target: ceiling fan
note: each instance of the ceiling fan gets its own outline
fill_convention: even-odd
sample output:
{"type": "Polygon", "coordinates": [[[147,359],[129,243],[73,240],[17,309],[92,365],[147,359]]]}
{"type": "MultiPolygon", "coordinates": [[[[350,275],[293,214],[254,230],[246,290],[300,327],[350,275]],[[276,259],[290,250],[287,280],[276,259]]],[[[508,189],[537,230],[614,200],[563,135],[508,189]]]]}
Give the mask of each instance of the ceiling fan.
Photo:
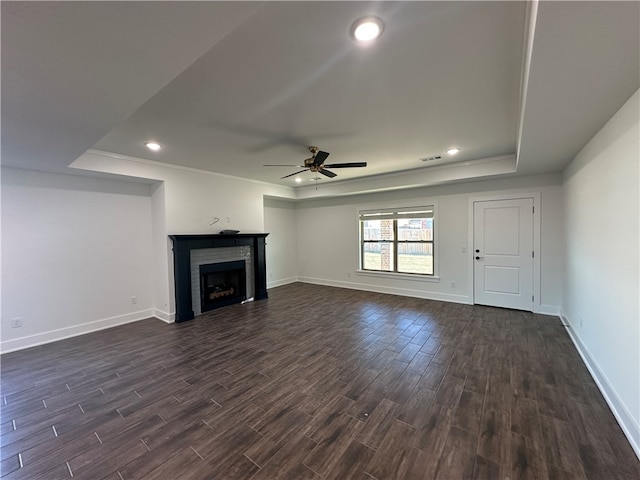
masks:
{"type": "Polygon", "coordinates": [[[308,171],[325,175],[326,177],[333,178],[338,175],[326,169],[329,168],[340,168],[363,167],[367,166],[367,162],[355,162],[331,164],[325,165],[324,163],[329,155],[329,152],[320,151],[316,146],[309,146],[308,149],[313,156],[304,160],[304,165],[272,164],[262,166],[276,166],[281,167],[286,166],[303,168],[304,169],[285,176],[280,178],[283,179],[308,171]]]}

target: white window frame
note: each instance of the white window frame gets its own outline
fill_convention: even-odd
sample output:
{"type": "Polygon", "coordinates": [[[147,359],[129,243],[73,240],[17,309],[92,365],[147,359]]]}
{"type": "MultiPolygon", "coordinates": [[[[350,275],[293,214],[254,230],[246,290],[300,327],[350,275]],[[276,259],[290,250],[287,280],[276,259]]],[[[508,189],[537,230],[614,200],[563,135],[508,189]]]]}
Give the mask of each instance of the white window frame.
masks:
{"type": "Polygon", "coordinates": [[[437,202],[421,200],[419,201],[393,206],[388,204],[364,205],[356,208],[357,252],[357,260],[356,273],[361,276],[366,276],[382,278],[391,278],[416,281],[421,282],[440,282],[439,269],[439,244],[438,237],[439,233],[438,206],[437,202]],[[429,208],[433,209],[433,275],[379,271],[362,269],[362,241],[361,234],[360,217],[362,213],[370,212],[399,211],[411,211],[429,208]]]}

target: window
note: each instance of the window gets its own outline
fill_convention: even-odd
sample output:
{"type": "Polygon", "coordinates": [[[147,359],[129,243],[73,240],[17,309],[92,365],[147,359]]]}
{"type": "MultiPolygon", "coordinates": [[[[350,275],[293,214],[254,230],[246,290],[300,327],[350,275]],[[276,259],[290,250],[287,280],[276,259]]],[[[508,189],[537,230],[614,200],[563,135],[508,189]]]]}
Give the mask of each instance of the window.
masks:
{"type": "Polygon", "coordinates": [[[365,211],[359,212],[360,234],[360,270],[413,274],[420,275],[434,275],[434,206],[383,210],[365,211]]]}

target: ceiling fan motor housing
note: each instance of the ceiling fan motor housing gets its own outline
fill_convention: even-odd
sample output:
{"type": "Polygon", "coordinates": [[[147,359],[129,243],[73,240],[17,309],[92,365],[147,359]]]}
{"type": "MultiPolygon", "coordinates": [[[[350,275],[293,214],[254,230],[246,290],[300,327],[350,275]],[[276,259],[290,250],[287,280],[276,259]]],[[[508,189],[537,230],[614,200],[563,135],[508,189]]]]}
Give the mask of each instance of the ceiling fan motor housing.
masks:
{"type": "MultiPolygon", "coordinates": [[[[313,156],[304,160],[304,167],[300,166],[301,168],[305,168],[305,170],[300,171],[281,177],[283,179],[291,177],[307,171],[310,171],[316,173],[320,173],[326,177],[333,178],[337,176],[336,174],[326,169],[324,164],[329,155],[329,153],[325,151],[320,151],[316,146],[307,146],[308,149],[313,156]]],[[[332,164],[326,166],[328,168],[367,167],[367,162],[349,162],[348,163],[332,164]]],[[[289,166],[287,165],[264,165],[267,166],[289,166]]],[[[294,167],[299,165],[290,165],[294,167]]]]}

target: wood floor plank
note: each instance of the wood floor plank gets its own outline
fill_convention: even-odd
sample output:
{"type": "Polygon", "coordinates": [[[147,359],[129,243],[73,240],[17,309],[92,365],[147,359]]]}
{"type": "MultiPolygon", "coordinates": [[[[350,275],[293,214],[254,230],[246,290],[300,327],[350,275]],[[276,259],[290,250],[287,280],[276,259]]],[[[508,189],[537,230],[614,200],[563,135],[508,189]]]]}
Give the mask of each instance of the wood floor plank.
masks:
{"type": "Polygon", "coordinates": [[[510,449],[511,453],[511,477],[515,480],[525,479],[530,480],[534,480],[542,478],[549,478],[543,450],[543,446],[539,444],[536,440],[512,432],[510,449]]]}
{"type": "Polygon", "coordinates": [[[2,391],[0,398],[0,447],[2,480],[77,478],[119,480],[179,478],[240,480],[281,479],[430,480],[435,478],[530,479],[640,479],[640,463],[558,318],[491,307],[457,304],[307,284],[295,283],[271,289],[268,300],[220,308],[185,323],[171,324],[149,319],[1,356],[0,360],[2,391]]]}
{"type": "Polygon", "coordinates": [[[410,363],[414,358],[419,351],[422,346],[411,343],[407,343],[407,344],[403,349],[394,359],[403,362],[410,363]]]}
{"type": "Polygon", "coordinates": [[[359,398],[380,375],[380,371],[372,369],[367,369],[362,371],[354,377],[352,381],[348,383],[344,392],[345,396],[354,400],[358,400],[359,398]]]}
{"type": "Polygon", "coordinates": [[[447,374],[444,377],[440,385],[437,390],[436,396],[434,400],[436,404],[442,405],[448,408],[455,409],[457,406],[463,390],[464,380],[447,374]]]}
{"type": "Polygon", "coordinates": [[[223,457],[206,460],[190,467],[187,474],[190,480],[208,480],[222,478],[225,480],[249,480],[255,473],[259,471],[258,467],[246,457],[236,452],[223,457]]]}
{"type": "Polygon", "coordinates": [[[175,455],[189,455],[193,454],[193,449],[188,446],[183,446],[177,447],[165,443],[164,445],[158,446],[150,450],[127,463],[120,466],[116,471],[122,478],[126,480],[142,478],[151,472],[157,469],[175,455]]]}
{"type": "Polygon", "coordinates": [[[331,428],[326,435],[303,460],[303,464],[310,468],[313,471],[324,477],[333,469],[334,469],[362,428],[362,422],[342,414],[331,424],[331,428]]]}
{"type": "Polygon", "coordinates": [[[511,435],[510,418],[508,413],[485,409],[482,416],[477,452],[481,458],[505,468],[508,467],[510,459],[510,441],[511,435]]]}
{"type": "Polygon", "coordinates": [[[595,412],[591,406],[581,403],[575,403],[574,408],[568,409],[568,413],[570,420],[570,424],[575,438],[581,448],[586,452],[596,452],[598,461],[590,460],[589,463],[592,464],[601,462],[606,465],[613,465],[617,463],[616,456],[609,442],[598,431],[599,420],[596,417],[595,412]]]}
{"type": "Polygon", "coordinates": [[[479,455],[476,455],[473,474],[470,478],[474,480],[492,480],[508,478],[505,470],[498,464],[479,455]]]}
{"type": "Polygon", "coordinates": [[[413,391],[413,394],[402,407],[396,418],[405,423],[417,427],[422,424],[423,419],[425,418],[432,404],[436,394],[436,392],[432,390],[417,389],[413,391]]]}
{"type": "Polygon", "coordinates": [[[437,459],[442,454],[452,421],[452,410],[444,406],[433,403],[427,413],[417,425],[414,435],[414,445],[420,449],[432,453],[437,459]]]}
{"type": "Polygon", "coordinates": [[[383,399],[370,416],[357,438],[358,441],[376,450],[385,437],[390,428],[395,422],[396,417],[401,410],[401,406],[387,399],[383,399]]]}
{"type": "Polygon", "coordinates": [[[309,419],[308,415],[294,408],[290,409],[284,409],[276,414],[273,418],[269,418],[266,423],[261,426],[262,438],[256,440],[244,453],[253,462],[260,467],[262,466],[290,440],[291,435],[298,430],[300,425],[307,425],[309,419]]]}
{"type": "Polygon", "coordinates": [[[403,405],[408,401],[416,387],[417,384],[421,377],[421,375],[405,369],[395,382],[389,387],[387,394],[387,398],[397,404],[403,405]]]}
{"type": "Polygon", "coordinates": [[[297,434],[290,439],[279,451],[270,458],[267,462],[252,478],[252,480],[280,480],[290,478],[293,473],[299,468],[303,460],[318,444],[306,436],[301,434],[297,434]]]}
{"type": "Polygon", "coordinates": [[[407,367],[407,370],[411,372],[423,375],[430,363],[434,355],[431,355],[418,351],[411,361],[407,367]]]}
{"type": "Polygon", "coordinates": [[[389,365],[375,380],[385,386],[389,386],[393,385],[406,369],[409,363],[396,360],[394,359],[389,365]]]}
{"type": "Polygon", "coordinates": [[[0,474],[5,475],[9,474],[21,468],[20,461],[18,454],[7,456],[7,457],[1,461],[0,466],[0,474]]]}
{"type": "Polygon", "coordinates": [[[336,397],[322,408],[308,424],[308,427],[304,433],[317,443],[320,442],[330,435],[334,428],[334,423],[340,421],[345,420],[341,417],[347,417],[346,420],[349,420],[354,417],[348,414],[353,410],[354,401],[342,395],[336,395],[336,397]]]}
{"type": "Polygon", "coordinates": [[[434,391],[438,391],[446,372],[446,367],[438,364],[430,363],[417,385],[417,387],[434,391]]]}
{"type": "Polygon", "coordinates": [[[100,446],[99,442],[94,435],[84,435],[65,440],[60,438],[56,438],[46,443],[36,445],[19,453],[23,467],[9,474],[8,477],[17,479],[34,478],[53,469],[57,469],[62,461],[84,452],[92,451],[95,455],[100,446]]]}
{"type": "Polygon", "coordinates": [[[456,427],[450,427],[447,439],[437,467],[436,478],[458,478],[463,479],[472,477],[476,458],[476,436],[470,433],[456,427]]]}
{"type": "Polygon", "coordinates": [[[584,473],[580,464],[580,455],[578,446],[575,442],[569,424],[560,420],[554,418],[541,415],[541,423],[545,454],[548,466],[552,465],[556,467],[561,471],[570,473],[579,477],[584,477],[584,473]]]}
{"type": "Polygon", "coordinates": [[[365,470],[375,452],[374,450],[356,441],[352,441],[348,445],[344,452],[334,464],[325,476],[325,480],[341,480],[361,477],[365,472],[365,470]]]}
{"type": "Polygon", "coordinates": [[[165,480],[169,478],[179,478],[184,476],[185,472],[193,468],[198,468],[198,464],[202,462],[203,460],[197,452],[190,448],[185,448],[168,458],[166,462],[163,463],[153,470],[141,477],[137,477],[143,480],[165,480]]]}
{"type": "Polygon", "coordinates": [[[35,432],[23,438],[18,439],[14,442],[2,445],[1,453],[2,461],[23,451],[38,445],[49,442],[55,438],[55,434],[52,428],[48,426],[37,432],[35,432]]]}
{"type": "Polygon", "coordinates": [[[411,468],[416,454],[415,449],[407,440],[411,438],[415,432],[415,428],[395,420],[390,426],[380,446],[375,453],[366,469],[366,473],[378,480],[391,480],[403,478],[407,478],[406,474],[411,468]]]}
{"type": "Polygon", "coordinates": [[[100,476],[103,472],[116,470],[120,465],[128,463],[133,460],[146,453],[148,449],[141,440],[129,439],[127,441],[101,445],[100,451],[100,455],[91,455],[92,452],[86,452],[76,457],[69,458],[67,462],[69,469],[75,477],[86,478],[95,478],[100,476]]]}
{"type": "Polygon", "coordinates": [[[539,443],[542,443],[542,434],[540,418],[538,411],[538,407],[535,401],[525,398],[521,398],[511,406],[511,431],[527,437],[534,440],[539,443]]]}
{"type": "Polygon", "coordinates": [[[363,422],[367,422],[372,413],[383,399],[386,397],[389,388],[374,381],[364,390],[352,404],[350,408],[345,412],[349,415],[363,422]]]}
{"type": "Polygon", "coordinates": [[[240,424],[232,428],[223,432],[204,437],[196,441],[190,442],[192,447],[206,460],[223,458],[235,449],[241,449],[254,445],[262,438],[261,435],[244,424],[240,424]]]}
{"type": "Polygon", "coordinates": [[[458,404],[454,411],[453,426],[457,427],[473,434],[478,435],[480,426],[484,402],[484,396],[473,393],[469,391],[463,390],[458,404]]]}

